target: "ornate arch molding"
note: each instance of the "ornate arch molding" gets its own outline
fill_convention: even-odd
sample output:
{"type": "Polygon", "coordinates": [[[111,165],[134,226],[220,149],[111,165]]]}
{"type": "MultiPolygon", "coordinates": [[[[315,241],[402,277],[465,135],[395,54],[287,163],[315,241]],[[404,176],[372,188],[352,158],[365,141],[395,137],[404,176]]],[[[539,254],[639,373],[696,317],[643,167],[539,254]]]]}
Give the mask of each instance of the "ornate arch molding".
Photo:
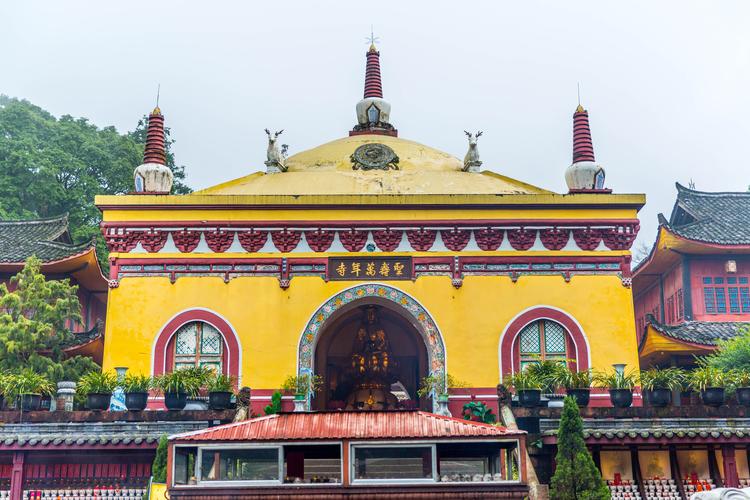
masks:
{"type": "Polygon", "coordinates": [[[351,287],[338,293],[329,299],[319,308],[314,313],[304,329],[299,343],[298,354],[298,374],[313,373],[315,360],[315,349],[321,332],[325,330],[326,324],[334,314],[349,304],[368,298],[373,298],[392,302],[411,320],[422,338],[428,355],[430,374],[446,380],[447,375],[445,346],[440,331],[432,317],[426,309],[411,296],[400,290],[389,285],[370,283],[351,287]]]}
{"type": "Polygon", "coordinates": [[[518,368],[515,363],[514,348],[518,335],[523,328],[534,321],[542,319],[551,320],[561,324],[569,333],[575,348],[577,370],[586,370],[590,368],[590,356],[588,340],[578,322],[569,314],[559,309],[548,306],[536,306],[520,313],[507,325],[500,339],[500,376],[514,373],[518,368]]]}
{"type": "Polygon", "coordinates": [[[167,321],[156,337],[153,345],[152,360],[152,375],[157,376],[163,374],[166,368],[168,355],[167,348],[172,338],[180,327],[192,321],[201,321],[209,324],[215,328],[221,333],[226,351],[226,374],[236,377],[239,385],[241,377],[240,369],[241,365],[241,351],[238,337],[236,332],[226,319],[214,312],[206,309],[195,308],[180,312],[167,321]]]}

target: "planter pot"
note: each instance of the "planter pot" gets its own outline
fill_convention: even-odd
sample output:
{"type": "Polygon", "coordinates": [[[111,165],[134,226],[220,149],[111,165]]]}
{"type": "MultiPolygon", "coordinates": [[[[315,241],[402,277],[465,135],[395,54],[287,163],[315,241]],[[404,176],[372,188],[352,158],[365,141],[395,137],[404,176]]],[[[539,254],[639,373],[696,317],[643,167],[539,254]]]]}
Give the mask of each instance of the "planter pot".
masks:
{"type": "Polygon", "coordinates": [[[632,390],[628,389],[610,389],[609,392],[611,401],[613,406],[617,408],[626,408],[632,406],[633,395],[632,390]]]}
{"type": "Polygon", "coordinates": [[[141,411],[145,409],[147,405],[148,396],[148,392],[129,392],[125,394],[125,405],[129,411],[141,411]]]}
{"type": "Polygon", "coordinates": [[[89,410],[96,411],[101,411],[109,409],[112,393],[89,393],[87,396],[87,406],[89,410]]]}
{"type": "Polygon", "coordinates": [[[306,399],[304,395],[295,395],[294,400],[294,412],[303,412],[307,409],[305,407],[306,399]]]}
{"type": "Polygon", "coordinates": [[[725,389],[721,387],[709,387],[701,392],[701,397],[704,405],[715,407],[718,407],[724,404],[725,398],[725,389]]]}
{"type": "Polygon", "coordinates": [[[175,411],[183,410],[187,403],[187,394],[182,392],[178,393],[172,393],[168,392],[164,394],[164,403],[168,410],[175,411]]]}
{"type": "Polygon", "coordinates": [[[524,407],[534,407],[539,405],[541,398],[541,390],[537,389],[529,389],[525,390],[520,390],[517,392],[519,403],[524,407]]]}
{"type": "Polygon", "coordinates": [[[656,407],[665,407],[671,403],[672,395],[672,391],[668,389],[664,388],[655,388],[648,391],[648,401],[651,406],[656,407]]]}
{"type": "Polygon", "coordinates": [[[230,406],[231,402],[232,393],[230,392],[220,391],[222,392],[209,392],[209,400],[208,404],[210,409],[215,410],[225,410],[230,406]]]}
{"type": "Polygon", "coordinates": [[[23,411],[39,411],[41,404],[41,394],[22,394],[20,397],[20,406],[23,411]]]}
{"type": "Polygon", "coordinates": [[[736,395],[738,403],[745,406],[750,406],[750,387],[740,387],[736,389],[736,395]]]}
{"type": "Polygon", "coordinates": [[[568,396],[572,396],[576,402],[579,407],[584,407],[588,406],[590,399],[590,389],[586,388],[581,388],[577,389],[567,389],[566,392],[568,396]]]}
{"type": "Polygon", "coordinates": [[[449,397],[447,394],[439,395],[437,402],[438,402],[437,414],[443,416],[452,416],[449,410],[448,403],[449,405],[449,397]]]}

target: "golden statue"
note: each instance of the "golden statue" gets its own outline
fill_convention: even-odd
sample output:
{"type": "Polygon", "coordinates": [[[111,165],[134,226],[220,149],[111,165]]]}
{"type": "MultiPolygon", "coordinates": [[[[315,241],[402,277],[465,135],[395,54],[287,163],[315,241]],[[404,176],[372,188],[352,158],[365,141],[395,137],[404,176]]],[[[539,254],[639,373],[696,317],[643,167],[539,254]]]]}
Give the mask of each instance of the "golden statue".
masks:
{"type": "Polygon", "coordinates": [[[380,325],[377,315],[377,308],[373,306],[367,306],[361,325],[358,330],[352,348],[351,360],[352,376],[355,381],[355,387],[346,400],[348,410],[379,410],[396,408],[397,399],[390,391],[390,385],[396,380],[393,372],[395,368],[390,351],[390,346],[386,332],[380,325]]]}

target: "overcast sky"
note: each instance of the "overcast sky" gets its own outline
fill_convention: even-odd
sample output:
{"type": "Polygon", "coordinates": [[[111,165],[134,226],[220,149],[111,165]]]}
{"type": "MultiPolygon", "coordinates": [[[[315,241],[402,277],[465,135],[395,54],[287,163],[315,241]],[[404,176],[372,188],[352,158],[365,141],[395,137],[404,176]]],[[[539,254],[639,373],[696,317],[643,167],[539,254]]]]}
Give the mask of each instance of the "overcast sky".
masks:
{"type": "Polygon", "coordinates": [[[589,110],[596,157],[607,170],[607,186],[620,193],[647,193],[647,206],[641,213],[641,241],[653,242],[658,212],[670,212],[675,196],[674,181],[706,190],[746,190],[750,177],[750,2],[629,1],[465,2],[407,1],[347,2],[94,1],[15,1],[0,3],[0,93],[25,98],[57,115],[85,116],[99,126],[114,125],[121,131],[130,130],[154,105],[157,83],[161,84],[161,107],[175,142],[176,161],[187,166],[188,182],[196,190],[264,168],[266,140],[263,128],[283,129],[291,154],[346,135],[355,122],[354,105],[362,96],[366,46],[371,23],[379,39],[385,98],[392,104],[392,120],[402,136],[463,157],[467,146],[463,129],[483,129],[479,145],[485,168],[558,192],[566,191],[563,174],[571,158],[572,114],[577,103],[576,86],[580,81],[582,104],[589,110]]]}

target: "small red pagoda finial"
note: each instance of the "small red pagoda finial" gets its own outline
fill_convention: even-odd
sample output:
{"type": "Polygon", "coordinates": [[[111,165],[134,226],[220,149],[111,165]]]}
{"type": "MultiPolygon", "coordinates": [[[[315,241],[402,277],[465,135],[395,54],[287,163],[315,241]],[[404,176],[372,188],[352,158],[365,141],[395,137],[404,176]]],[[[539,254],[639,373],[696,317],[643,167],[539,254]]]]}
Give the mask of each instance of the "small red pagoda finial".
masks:
{"type": "Polygon", "coordinates": [[[380,55],[375,46],[374,41],[371,41],[371,44],[367,54],[366,70],[364,92],[364,98],[383,98],[381,75],[380,68],[379,55],[380,55]]]}
{"type": "Polygon", "coordinates": [[[588,112],[579,104],[573,116],[574,121],[573,138],[573,156],[572,163],[583,161],[595,162],[595,159],[589,123],[588,112]]]}
{"type": "Polygon", "coordinates": [[[161,112],[157,105],[149,116],[147,133],[143,164],[153,163],[162,165],[166,165],[165,135],[164,132],[164,117],[161,112]]]}

